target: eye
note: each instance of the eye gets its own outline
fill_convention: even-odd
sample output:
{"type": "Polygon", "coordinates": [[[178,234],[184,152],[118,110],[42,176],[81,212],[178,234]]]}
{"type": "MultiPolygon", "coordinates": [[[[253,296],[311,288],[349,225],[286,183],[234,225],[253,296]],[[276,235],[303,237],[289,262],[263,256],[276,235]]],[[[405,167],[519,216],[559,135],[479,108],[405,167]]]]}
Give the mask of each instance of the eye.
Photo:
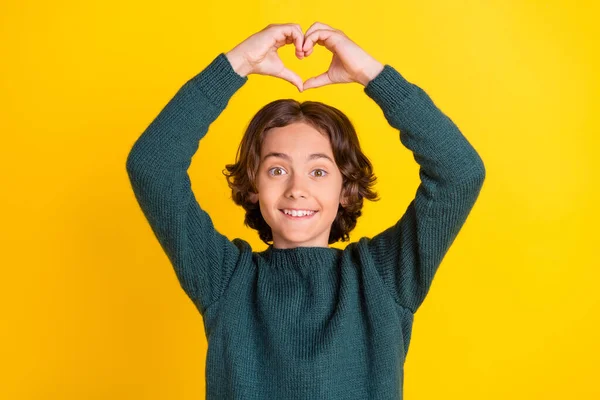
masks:
{"type": "Polygon", "coordinates": [[[278,176],[282,174],[283,173],[271,173],[271,171],[275,171],[279,170],[280,171],[285,171],[280,167],[274,167],[268,170],[269,175],[274,176],[278,176]]]}
{"type": "MultiPolygon", "coordinates": [[[[274,167],[270,169],[269,168],[268,172],[270,176],[278,176],[282,175],[286,172],[283,168],[279,167],[274,167]]],[[[320,169],[316,169],[312,171],[317,173],[316,174],[312,176],[320,177],[324,177],[329,173],[323,169],[318,168],[320,169]]]]}
{"type": "Polygon", "coordinates": [[[316,169],[313,171],[319,171],[321,172],[319,176],[318,174],[317,177],[322,177],[326,175],[327,174],[328,174],[325,170],[321,169],[316,169]]]}

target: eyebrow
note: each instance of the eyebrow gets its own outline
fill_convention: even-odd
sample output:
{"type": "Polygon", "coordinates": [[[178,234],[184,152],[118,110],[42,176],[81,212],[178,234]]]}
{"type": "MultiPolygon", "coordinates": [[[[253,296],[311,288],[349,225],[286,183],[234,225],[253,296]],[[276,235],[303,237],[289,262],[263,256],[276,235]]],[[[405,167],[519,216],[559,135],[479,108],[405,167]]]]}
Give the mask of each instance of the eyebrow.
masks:
{"type": "MultiPolygon", "coordinates": [[[[288,155],[284,153],[276,152],[270,152],[263,157],[262,161],[264,162],[267,158],[271,157],[275,157],[284,159],[288,161],[291,161],[291,157],[288,155]]],[[[316,153],[312,154],[307,157],[307,161],[308,161],[316,159],[321,159],[323,158],[328,160],[332,163],[335,164],[335,162],[327,155],[323,153],[316,153]]]]}

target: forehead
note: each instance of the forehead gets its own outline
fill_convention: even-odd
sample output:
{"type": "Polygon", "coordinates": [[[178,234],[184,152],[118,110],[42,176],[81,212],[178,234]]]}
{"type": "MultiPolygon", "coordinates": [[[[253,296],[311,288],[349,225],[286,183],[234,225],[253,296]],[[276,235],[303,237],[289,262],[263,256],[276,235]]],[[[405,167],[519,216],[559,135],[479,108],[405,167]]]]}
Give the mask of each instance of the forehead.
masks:
{"type": "Polygon", "coordinates": [[[303,154],[316,151],[326,153],[331,155],[332,151],[331,144],[328,136],[320,132],[313,127],[305,123],[298,122],[282,127],[272,128],[265,134],[261,150],[261,154],[263,155],[273,151],[284,152],[291,154],[303,154]]]}

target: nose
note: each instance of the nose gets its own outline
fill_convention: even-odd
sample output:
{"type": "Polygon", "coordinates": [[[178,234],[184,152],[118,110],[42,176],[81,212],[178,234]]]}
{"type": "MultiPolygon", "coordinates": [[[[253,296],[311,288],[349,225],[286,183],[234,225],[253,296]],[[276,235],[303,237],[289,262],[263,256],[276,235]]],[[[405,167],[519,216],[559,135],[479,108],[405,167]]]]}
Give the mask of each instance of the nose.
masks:
{"type": "Polygon", "coordinates": [[[286,197],[297,198],[304,197],[305,199],[308,195],[308,191],[306,189],[306,185],[305,178],[300,174],[292,173],[290,178],[288,180],[288,185],[286,189],[286,197]]]}

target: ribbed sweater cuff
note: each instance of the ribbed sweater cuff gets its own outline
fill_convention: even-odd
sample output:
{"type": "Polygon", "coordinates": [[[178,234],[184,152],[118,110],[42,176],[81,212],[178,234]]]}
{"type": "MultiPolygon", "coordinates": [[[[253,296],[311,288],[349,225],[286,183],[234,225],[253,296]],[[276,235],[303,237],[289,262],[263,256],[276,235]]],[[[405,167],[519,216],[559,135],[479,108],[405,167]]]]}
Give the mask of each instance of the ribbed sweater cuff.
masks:
{"type": "Polygon", "coordinates": [[[415,86],[404,78],[398,71],[388,64],[385,64],[383,70],[365,86],[364,91],[371,98],[384,110],[393,110],[400,106],[415,91],[415,86]]]}
{"type": "Polygon", "coordinates": [[[231,64],[224,53],[220,53],[210,64],[199,73],[187,82],[187,84],[202,91],[210,102],[221,111],[226,107],[228,102],[235,92],[248,81],[248,77],[243,77],[235,72],[231,64]]]}

